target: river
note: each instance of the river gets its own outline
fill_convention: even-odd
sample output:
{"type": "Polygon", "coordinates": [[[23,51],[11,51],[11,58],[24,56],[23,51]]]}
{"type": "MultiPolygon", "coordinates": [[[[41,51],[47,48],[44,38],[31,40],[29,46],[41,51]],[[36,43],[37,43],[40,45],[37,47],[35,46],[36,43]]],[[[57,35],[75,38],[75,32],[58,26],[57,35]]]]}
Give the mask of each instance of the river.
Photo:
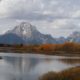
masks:
{"type": "Polygon", "coordinates": [[[58,56],[52,56],[36,54],[28,54],[30,53],[26,54],[21,54],[17,53],[19,54],[11,53],[0,53],[0,55],[2,58],[0,61],[0,80],[38,80],[39,76],[40,76],[50,71],[59,72],[66,69],[73,67],[78,66],[80,65],[80,57],[74,57],[58,56]]]}

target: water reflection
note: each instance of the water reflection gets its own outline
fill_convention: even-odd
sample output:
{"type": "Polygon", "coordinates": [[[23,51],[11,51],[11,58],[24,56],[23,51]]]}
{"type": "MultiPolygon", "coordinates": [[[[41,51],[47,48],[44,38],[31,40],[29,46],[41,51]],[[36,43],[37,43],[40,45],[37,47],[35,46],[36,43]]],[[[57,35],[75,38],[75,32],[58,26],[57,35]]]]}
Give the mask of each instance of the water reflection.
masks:
{"type": "Polygon", "coordinates": [[[80,64],[80,59],[59,59],[63,62],[69,64],[80,64]]]}
{"type": "Polygon", "coordinates": [[[7,56],[9,55],[5,56],[6,55],[1,56],[4,58],[1,60],[0,61],[0,80],[38,80],[38,77],[44,74],[45,73],[49,72],[50,71],[58,72],[68,68],[74,67],[78,65],[80,65],[80,60],[78,59],[79,60],[75,59],[76,58],[72,59],[74,58],[70,59],[64,58],[61,59],[61,56],[59,60],[59,56],[52,58],[51,58],[47,56],[47,57],[45,56],[44,58],[40,58],[42,57],[41,54],[39,59],[39,56],[35,55],[37,57],[33,57],[31,54],[20,56],[21,55],[17,56],[17,54],[14,56],[7,56]],[[70,62],[74,62],[74,64],[72,63],[70,62]],[[77,60],[77,62],[75,61],[77,60]],[[69,62],[71,63],[68,63],[69,62]]]}

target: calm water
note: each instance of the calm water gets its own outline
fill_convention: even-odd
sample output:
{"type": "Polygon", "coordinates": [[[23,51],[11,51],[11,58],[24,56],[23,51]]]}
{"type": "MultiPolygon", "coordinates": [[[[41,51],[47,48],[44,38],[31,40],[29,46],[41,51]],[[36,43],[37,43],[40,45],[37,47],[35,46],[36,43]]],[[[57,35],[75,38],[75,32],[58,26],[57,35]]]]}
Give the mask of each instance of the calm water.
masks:
{"type": "Polygon", "coordinates": [[[43,55],[29,54],[23,54],[7,53],[0,53],[0,57],[1,55],[3,59],[0,60],[0,80],[38,80],[39,76],[43,75],[43,74],[48,72],[50,71],[59,72],[65,69],[73,67],[80,65],[80,57],[73,57],[57,56],[47,56],[43,55]]]}

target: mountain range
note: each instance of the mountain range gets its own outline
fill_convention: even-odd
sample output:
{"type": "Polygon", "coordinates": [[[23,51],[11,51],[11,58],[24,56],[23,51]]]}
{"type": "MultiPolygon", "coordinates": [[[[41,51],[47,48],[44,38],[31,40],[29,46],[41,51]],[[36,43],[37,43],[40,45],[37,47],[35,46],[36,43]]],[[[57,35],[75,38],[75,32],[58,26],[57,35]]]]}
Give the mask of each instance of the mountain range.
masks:
{"type": "Polygon", "coordinates": [[[50,35],[46,34],[46,35],[41,33],[41,32],[38,31],[36,27],[27,22],[22,22],[16,26],[11,30],[9,30],[5,33],[6,34],[0,35],[0,44],[54,44],[52,43],[58,44],[63,43],[68,41],[69,42],[80,42],[80,32],[74,32],[71,34],[66,38],[62,37],[58,38],[54,38],[50,35]]]}

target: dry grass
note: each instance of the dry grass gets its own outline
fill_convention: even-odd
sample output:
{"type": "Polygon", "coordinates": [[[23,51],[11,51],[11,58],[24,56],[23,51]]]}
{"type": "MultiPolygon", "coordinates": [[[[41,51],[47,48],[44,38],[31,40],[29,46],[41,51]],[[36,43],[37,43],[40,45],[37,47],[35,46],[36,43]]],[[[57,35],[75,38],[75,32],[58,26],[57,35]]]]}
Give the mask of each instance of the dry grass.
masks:
{"type": "Polygon", "coordinates": [[[74,43],[67,43],[69,42],[62,44],[48,44],[34,45],[24,45],[20,44],[22,45],[18,45],[14,44],[16,45],[11,45],[7,44],[5,46],[3,43],[3,47],[1,44],[0,47],[0,52],[6,52],[10,53],[8,52],[19,53],[32,53],[41,54],[54,55],[61,55],[65,56],[63,55],[69,56],[67,55],[72,56],[80,56],[80,44],[74,43]]]}
{"type": "Polygon", "coordinates": [[[47,72],[49,73],[43,75],[43,76],[38,79],[41,80],[80,80],[80,65],[79,67],[73,68],[66,70],[63,71],[58,73],[51,72],[47,72]]]}

